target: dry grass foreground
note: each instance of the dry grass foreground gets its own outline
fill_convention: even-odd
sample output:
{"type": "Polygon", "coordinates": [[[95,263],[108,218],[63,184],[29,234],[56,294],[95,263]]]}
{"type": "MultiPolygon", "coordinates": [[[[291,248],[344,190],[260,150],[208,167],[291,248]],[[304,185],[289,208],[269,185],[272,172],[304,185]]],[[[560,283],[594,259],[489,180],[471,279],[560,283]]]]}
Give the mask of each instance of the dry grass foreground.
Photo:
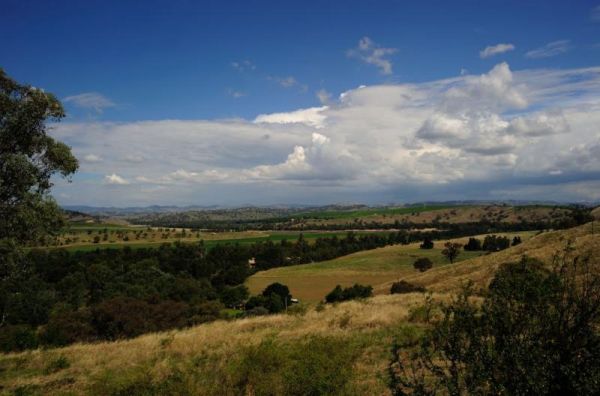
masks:
{"type": "Polygon", "coordinates": [[[393,337],[415,335],[420,325],[406,323],[411,308],[421,305],[424,294],[405,294],[407,295],[379,296],[363,301],[357,301],[311,309],[305,312],[215,322],[184,330],[145,335],[131,340],[72,346],[53,350],[37,350],[28,352],[0,355],[0,394],[123,394],[191,394],[195,395],[266,394],[258,390],[267,385],[271,389],[267,394],[296,393],[288,386],[314,381],[314,377],[324,373],[331,377],[322,381],[338,381],[344,394],[388,394],[386,369],[393,337]],[[258,361],[262,354],[276,354],[291,358],[279,368],[273,361],[258,361]],[[301,375],[285,384],[276,384],[281,377],[290,374],[301,375]],[[302,373],[312,367],[322,367],[320,373],[302,373]],[[328,361],[335,362],[336,367],[327,366],[328,361]],[[310,348],[303,348],[309,342],[310,348]]]}
{"type": "MultiPolygon", "coordinates": [[[[321,301],[337,284],[347,287],[356,283],[370,285],[374,287],[375,294],[388,294],[392,282],[419,274],[412,265],[416,259],[422,257],[430,258],[434,265],[434,269],[449,264],[445,257],[441,254],[445,241],[435,241],[434,249],[419,249],[419,242],[407,245],[395,245],[356,253],[330,260],[316,263],[274,268],[269,270],[256,273],[247,280],[246,284],[252,294],[260,294],[270,283],[278,282],[288,286],[292,295],[302,301],[315,302],[321,301]]],[[[468,260],[480,256],[484,252],[472,252],[462,251],[456,261],[468,260]]],[[[525,241],[534,236],[536,232],[520,232],[516,233],[497,234],[511,238],[518,235],[525,241]]],[[[468,237],[449,240],[465,245],[468,241],[468,237]]],[[[478,238],[483,239],[485,235],[479,235],[478,238]]]]}

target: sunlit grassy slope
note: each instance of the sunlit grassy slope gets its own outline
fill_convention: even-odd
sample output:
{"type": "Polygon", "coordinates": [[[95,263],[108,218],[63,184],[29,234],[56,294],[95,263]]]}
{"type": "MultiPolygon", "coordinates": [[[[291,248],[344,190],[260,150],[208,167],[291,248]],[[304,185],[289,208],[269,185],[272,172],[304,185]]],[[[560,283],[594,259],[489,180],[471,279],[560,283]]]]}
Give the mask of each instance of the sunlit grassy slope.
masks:
{"type": "MultiPolygon", "coordinates": [[[[327,261],[317,263],[276,268],[259,272],[248,279],[247,284],[252,294],[258,294],[268,285],[275,282],[283,283],[289,287],[293,296],[306,301],[320,301],[337,285],[348,286],[356,283],[372,285],[376,294],[388,293],[391,282],[411,276],[418,273],[413,267],[414,260],[421,257],[428,257],[434,264],[434,268],[450,265],[441,253],[445,241],[436,241],[432,250],[419,249],[419,243],[407,245],[396,245],[357,253],[327,261]]],[[[480,256],[484,252],[470,252],[462,251],[456,261],[461,261],[480,256]]],[[[510,237],[520,235],[524,241],[532,236],[534,232],[522,232],[518,233],[504,234],[510,237]]],[[[465,244],[468,238],[459,238],[451,241],[465,244]]]]}
{"type": "MultiPolygon", "coordinates": [[[[388,368],[392,341],[416,337],[423,327],[417,320],[411,319],[410,311],[424,300],[423,294],[400,295],[380,295],[365,301],[344,303],[319,309],[312,307],[295,313],[228,321],[219,321],[183,330],[147,335],[130,340],[73,346],[51,350],[38,350],[24,353],[0,354],[0,394],[59,395],[211,395],[306,394],[306,390],[318,394],[334,389],[336,394],[369,395],[388,395],[388,368]]],[[[435,291],[434,298],[447,299],[465,280],[473,280],[477,286],[485,286],[501,263],[518,260],[523,255],[539,258],[550,264],[553,256],[571,242],[572,254],[600,256],[600,233],[592,234],[589,224],[569,230],[544,233],[532,237],[520,245],[501,252],[466,260],[452,265],[438,266],[424,273],[413,272],[405,278],[435,291]]],[[[370,267],[367,262],[354,261],[353,272],[370,267]]],[[[382,259],[372,266],[384,270],[388,264],[382,259]]],[[[382,284],[380,290],[386,289],[388,285],[382,284]]]]}
{"type": "MultiPolygon", "coordinates": [[[[570,229],[542,233],[531,238],[527,242],[503,251],[461,262],[454,265],[441,267],[419,274],[413,274],[404,278],[408,281],[426,286],[428,290],[440,292],[453,292],[468,280],[474,282],[475,286],[486,288],[499,266],[503,263],[519,261],[521,257],[526,256],[538,259],[550,265],[558,254],[563,254],[569,246],[569,256],[589,257],[596,260],[600,257],[600,234],[597,223],[592,229],[592,222],[584,225],[570,229]]],[[[384,289],[392,283],[378,286],[384,289]]]]}

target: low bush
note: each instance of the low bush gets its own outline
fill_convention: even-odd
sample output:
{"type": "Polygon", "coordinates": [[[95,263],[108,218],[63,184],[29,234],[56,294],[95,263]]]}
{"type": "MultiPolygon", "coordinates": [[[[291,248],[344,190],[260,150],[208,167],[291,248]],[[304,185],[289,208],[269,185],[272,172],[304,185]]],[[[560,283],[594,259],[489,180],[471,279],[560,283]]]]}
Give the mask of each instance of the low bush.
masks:
{"type": "Polygon", "coordinates": [[[372,286],[368,286],[357,284],[347,288],[342,288],[339,284],[327,295],[325,299],[327,303],[339,302],[344,301],[362,298],[367,298],[373,296],[372,290],[373,290],[372,286]]]}
{"type": "Polygon", "coordinates": [[[415,285],[403,280],[393,283],[390,292],[392,294],[401,294],[417,292],[425,292],[426,290],[423,286],[415,285]]]}
{"type": "Polygon", "coordinates": [[[430,259],[422,257],[423,258],[419,258],[414,262],[413,267],[421,272],[424,272],[433,267],[433,263],[430,259]]]}

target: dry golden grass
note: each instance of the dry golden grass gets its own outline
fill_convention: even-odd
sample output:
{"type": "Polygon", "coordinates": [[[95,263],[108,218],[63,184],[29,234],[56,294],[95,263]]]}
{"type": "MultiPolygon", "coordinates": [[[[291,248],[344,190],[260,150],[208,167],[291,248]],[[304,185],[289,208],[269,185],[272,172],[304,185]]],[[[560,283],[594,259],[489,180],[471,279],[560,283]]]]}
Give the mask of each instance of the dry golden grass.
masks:
{"type": "MultiPolygon", "coordinates": [[[[321,311],[311,307],[304,315],[283,314],[226,321],[219,321],[183,330],[145,335],[129,340],[82,345],[78,344],[54,350],[40,350],[0,355],[0,391],[8,392],[21,387],[36,386],[46,394],[60,394],[66,392],[82,393],[107,372],[122,373],[141,367],[148,367],[154,376],[167,375],[172,368],[172,361],[188,362],[200,356],[209,356],[217,361],[216,366],[222,365],[242,347],[258,343],[271,336],[282,342],[305,339],[309,336],[318,335],[343,338],[364,337],[365,347],[356,367],[356,388],[366,387],[376,392],[371,394],[383,394],[387,392],[384,378],[390,339],[381,337],[381,331],[405,322],[410,309],[421,304],[424,298],[423,294],[405,294],[407,295],[379,296],[363,301],[356,301],[324,307],[321,311]],[[65,357],[71,366],[54,373],[46,374],[48,363],[60,356],[65,357]]],[[[437,297],[445,300],[444,294],[437,297]]]]}
{"type": "MultiPolygon", "coordinates": [[[[519,261],[521,257],[527,256],[541,260],[550,265],[555,256],[565,249],[569,242],[576,253],[582,256],[591,255],[595,257],[600,257],[600,230],[596,230],[592,235],[592,225],[589,223],[578,227],[567,230],[555,231],[542,233],[531,238],[520,245],[492,254],[483,256],[447,266],[435,268],[424,273],[417,273],[404,279],[410,282],[424,286],[429,290],[439,292],[448,292],[455,291],[468,280],[473,281],[476,286],[486,288],[499,266],[504,263],[519,261]]],[[[391,283],[378,286],[382,288],[389,287],[391,283]]]]}

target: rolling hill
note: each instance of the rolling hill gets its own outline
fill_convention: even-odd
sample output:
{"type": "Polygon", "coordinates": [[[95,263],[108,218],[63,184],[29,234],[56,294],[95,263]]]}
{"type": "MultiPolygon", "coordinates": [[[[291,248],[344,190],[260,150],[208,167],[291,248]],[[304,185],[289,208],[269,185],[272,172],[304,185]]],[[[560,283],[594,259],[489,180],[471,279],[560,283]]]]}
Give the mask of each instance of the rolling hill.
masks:
{"type": "MultiPolygon", "coordinates": [[[[359,252],[327,261],[316,263],[274,268],[269,270],[256,273],[247,280],[246,284],[253,294],[258,294],[268,285],[275,282],[283,283],[289,287],[292,295],[302,300],[313,302],[318,302],[338,284],[346,287],[356,283],[372,285],[376,294],[383,294],[388,293],[392,282],[409,277],[416,276],[417,271],[413,268],[413,264],[416,259],[422,257],[429,258],[434,264],[434,269],[443,267],[449,264],[441,253],[444,241],[436,241],[433,249],[419,249],[419,242],[407,245],[394,245],[372,250],[359,252]]],[[[485,253],[480,251],[474,252],[461,251],[457,261],[469,260],[485,253]]],[[[522,232],[518,233],[501,234],[511,238],[519,234],[524,241],[533,236],[536,232],[522,232]]],[[[450,241],[465,244],[469,238],[458,238],[450,241]]]]}

